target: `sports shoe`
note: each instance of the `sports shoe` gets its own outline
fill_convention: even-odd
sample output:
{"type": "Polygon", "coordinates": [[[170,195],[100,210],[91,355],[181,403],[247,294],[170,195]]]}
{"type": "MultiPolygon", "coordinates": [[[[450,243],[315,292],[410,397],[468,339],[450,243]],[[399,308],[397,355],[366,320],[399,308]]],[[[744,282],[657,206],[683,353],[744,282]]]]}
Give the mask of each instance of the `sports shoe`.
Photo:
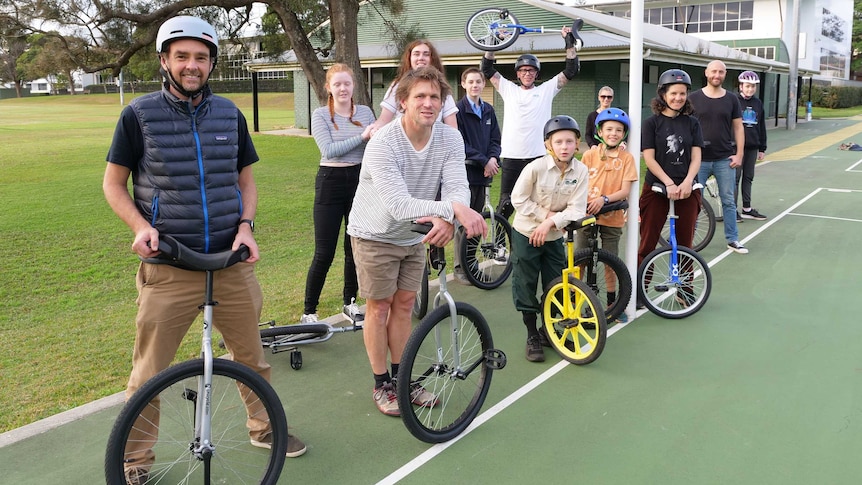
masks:
{"type": "Polygon", "coordinates": [[[364,321],[364,314],[357,304],[355,302],[355,298],[351,298],[351,303],[343,306],[343,316],[357,325],[361,326],[364,321]]]}
{"type": "Polygon", "coordinates": [[[615,319],[613,323],[619,323],[623,324],[624,323],[628,323],[629,320],[627,315],[623,312],[615,319]]]}
{"type": "Polygon", "coordinates": [[[471,285],[470,281],[466,277],[464,270],[461,266],[456,266],[454,270],[454,277],[457,282],[464,285],[471,285]]]}
{"type": "Polygon", "coordinates": [[[736,214],[736,221],[737,223],[741,223],[743,222],[743,218],[739,211],[737,211],[736,214]]]}
{"type": "Polygon", "coordinates": [[[743,246],[739,241],[732,241],[727,244],[728,249],[730,249],[735,252],[741,254],[748,254],[748,249],[743,246]]]}
{"type": "Polygon", "coordinates": [[[136,467],[134,468],[126,468],[124,473],[126,485],[143,485],[147,483],[148,477],[148,472],[145,468],[136,467]]]}
{"type": "Polygon", "coordinates": [[[410,383],[410,395],[412,404],[425,407],[432,407],[439,404],[439,398],[434,394],[429,391],[417,382],[410,383]]]}
{"type": "MultiPolygon", "coordinates": [[[[307,450],[306,445],[300,440],[292,434],[288,433],[287,448],[285,455],[286,457],[291,458],[302,456],[307,450]]],[[[259,441],[252,439],[249,441],[253,446],[266,449],[271,449],[271,433],[259,441]]]]}
{"type": "Polygon", "coordinates": [[[680,306],[684,308],[688,308],[694,301],[694,295],[690,294],[690,290],[686,290],[681,288],[676,291],[675,300],[680,306]]]}
{"type": "Polygon", "coordinates": [[[747,219],[762,220],[766,220],[768,217],[758,212],[755,208],[752,208],[748,211],[742,210],[742,218],[747,219]]]}
{"type": "Polygon", "coordinates": [[[317,323],[319,318],[317,313],[313,313],[311,314],[303,314],[300,320],[300,323],[302,324],[311,323],[317,323]]]}
{"type": "Polygon", "coordinates": [[[394,387],[391,382],[390,382],[383,385],[382,387],[373,389],[373,398],[380,412],[388,416],[400,416],[400,411],[398,406],[396,393],[394,387]]]}
{"type": "Polygon", "coordinates": [[[526,360],[533,362],[545,362],[545,356],[543,348],[538,335],[528,337],[526,344],[526,360]]]}

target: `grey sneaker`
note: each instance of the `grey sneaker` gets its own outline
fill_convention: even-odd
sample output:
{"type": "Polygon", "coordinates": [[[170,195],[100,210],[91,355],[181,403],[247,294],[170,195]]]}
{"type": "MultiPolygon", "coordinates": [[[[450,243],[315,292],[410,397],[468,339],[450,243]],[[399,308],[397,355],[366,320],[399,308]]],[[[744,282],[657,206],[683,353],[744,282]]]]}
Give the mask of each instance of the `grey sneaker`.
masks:
{"type": "Polygon", "coordinates": [[[728,249],[730,249],[735,252],[739,254],[748,254],[748,249],[743,246],[739,241],[732,241],[727,244],[728,249]]]}
{"type": "Polygon", "coordinates": [[[357,304],[355,302],[355,298],[351,298],[351,303],[343,306],[343,316],[357,325],[360,326],[364,323],[364,314],[357,304]]]}
{"type": "Polygon", "coordinates": [[[464,270],[461,266],[455,266],[454,273],[455,281],[464,285],[471,285],[470,281],[466,277],[464,270]]]}
{"type": "Polygon", "coordinates": [[[412,404],[425,407],[432,407],[439,404],[439,398],[434,394],[429,391],[416,381],[410,384],[411,393],[410,394],[412,404]]]}
{"type": "Polygon", "coordinates": [[[526,344],[526,360],[533,362],[545,362],[545,356],[543,348],[538,335],[528,337],[526,344]]]}
{"type": "MultiPolygon", "coordinates": [[[[291,458],[302,456],[307,450],[306,445],[299,439],[292,434],[288,433],[287,449],[285,455],[286,457],[291,458]]],[[[260,442],[251,438],[250,442],[253,446],[267,449],[271,449],[271,434],[264,437],[260,442]]]]}
{"type": "Polygon", "coordinates": [[[124,473],[126,485],[143,485],[147,483],[148,477],[148,472],[145,468],[136,467],[134,468],[126,468],[124,473]]]}
{"type": "Polygon", "coordinates": [[[319,318],[317,313],[314,313],[310,314],[303,314],[300,320],[300,323],[303,324],[310,323],[314,323],[318,322],[319,318]]]}
{"type": "Polygon", "coordinates": [[[394,387],[391,382],[384,384],[382,387],[373,389],[373,398],[380,412],[388,416],[400,416],[400,410],[398,406],[396,393],[394,387]]]}

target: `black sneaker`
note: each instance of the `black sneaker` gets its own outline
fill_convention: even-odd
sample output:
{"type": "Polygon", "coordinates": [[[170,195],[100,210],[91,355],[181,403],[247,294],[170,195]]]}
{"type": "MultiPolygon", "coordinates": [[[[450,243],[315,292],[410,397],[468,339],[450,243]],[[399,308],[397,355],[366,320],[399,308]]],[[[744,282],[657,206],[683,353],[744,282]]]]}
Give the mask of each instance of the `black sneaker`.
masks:
{"type": "Polygon", "coordinates": [[[737,223],[741,223],[743,222],[743,218],[739,211],[737,211],[736,214],[736,221],[737,223]]]}
{"type": "Polygon", "coordinates": [[[743,210],[741,214],[743,219],[766,220],[768,217],[758,212],[755,208],[752,208],[748,211],[743,210]]]}
{"type": "Polygon", "coordinates": [[[743,246],[739,241],[732,241],[727,244],[728,249],[730,249],[735,252],[739,254],[748,254],[748,249],[743,246]]]}
{"type": "Polygon", "coordinates": [[[533,362],[545,362],[545,356],[543,348],[538,335],[528,337],[526,344],[526,360],[533,362]]]}

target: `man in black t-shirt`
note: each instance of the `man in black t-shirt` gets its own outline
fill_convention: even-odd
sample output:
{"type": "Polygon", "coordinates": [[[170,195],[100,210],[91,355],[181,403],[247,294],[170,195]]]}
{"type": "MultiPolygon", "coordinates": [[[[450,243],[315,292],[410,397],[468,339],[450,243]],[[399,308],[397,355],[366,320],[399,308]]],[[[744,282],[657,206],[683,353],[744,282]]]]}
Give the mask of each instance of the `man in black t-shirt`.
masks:
{"type": "Polygon", "coordinates": [[[726,67],[723,62],[716,60],[709,63],[705,71],[707,86],[691,94],[690,100],[694,108],[694,116],[698,118],[703,132],[704,145],[698,179],[700,183],[705,185],[709,176],[714,175],[718,184],[724,219],[724,231],[728,249],[741,254],[747,254],[748,250],[738,241],[737,214],[734,196],[736,167],[741,166],[745,137],[740,106],[736,95],[724,89],[722,85],[726,75],[726,67]]]}

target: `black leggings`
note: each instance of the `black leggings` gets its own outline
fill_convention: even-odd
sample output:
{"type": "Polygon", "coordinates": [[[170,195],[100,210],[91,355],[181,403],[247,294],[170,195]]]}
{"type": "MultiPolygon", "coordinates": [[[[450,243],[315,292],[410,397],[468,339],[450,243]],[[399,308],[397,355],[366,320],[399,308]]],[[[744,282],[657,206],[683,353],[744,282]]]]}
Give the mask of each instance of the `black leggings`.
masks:
{"type": "Polygon", "coordinates": [[[345,227],[343,245],[344,249],[343,304],[349,304],[352,298],[356,297],[358,290],[358,284],[350,239],[346,232],[349,216],[359,179],[360,165],[346,167],[320,167],[315,182],[315,197],[313,211],[315,243],[315,252],[307,276],[304,306],[305,314],[317,313],[317,308],[327,275],[334,259],[342,223],[345,227]]]}

